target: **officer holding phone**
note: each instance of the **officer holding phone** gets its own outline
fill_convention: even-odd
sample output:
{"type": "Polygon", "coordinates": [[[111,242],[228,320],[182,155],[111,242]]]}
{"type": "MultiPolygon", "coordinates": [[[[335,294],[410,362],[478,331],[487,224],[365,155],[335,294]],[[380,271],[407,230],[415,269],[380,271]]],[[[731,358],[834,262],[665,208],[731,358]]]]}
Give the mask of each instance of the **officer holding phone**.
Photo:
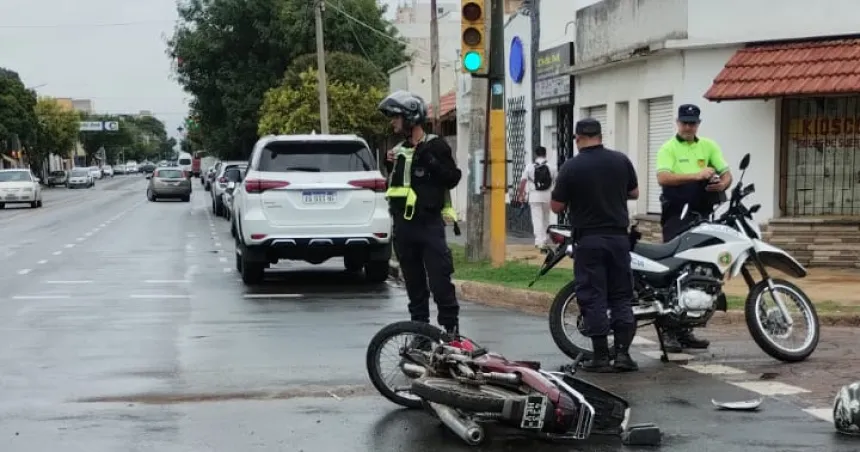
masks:
{"type": "MultiPolygon", "coordinates": [[[[677,135],[665,143],[658,152],[656,171],[658,183],[662,186],[661,207],[661,221],[663,241],[668,242],[684,231],[693,220],[700,216],[704,217],[710,215],[715,204],[725,197],[725,192],[732,184],[732,176],[727,163],[719,146],[713,140],[698,136],[698,129],[701,122],[701,111],[696,105],[684,104],[679,107],[677,121],[677,135]],[[688,205],[688,214],[682,220],[681,215],[685,205],[688,205]]],[[[690,330],[680,330],[665,324],[664,344],[668,353],[680,353],[683,348],[708,349],[709,341],[695,337],[690,330]]]]}

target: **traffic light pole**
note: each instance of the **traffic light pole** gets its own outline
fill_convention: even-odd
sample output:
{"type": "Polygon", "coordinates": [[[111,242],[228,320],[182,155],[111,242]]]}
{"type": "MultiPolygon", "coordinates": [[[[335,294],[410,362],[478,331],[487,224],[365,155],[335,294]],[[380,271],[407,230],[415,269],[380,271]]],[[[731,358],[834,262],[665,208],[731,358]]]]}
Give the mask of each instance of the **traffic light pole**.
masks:
{"type": "Polygon", "coordinates": [[[504,0],[491,0],[490,22],[489,63],[488,85],[489,91],[489,111],[487,129],[488,137],[486,141],[489,145],[489,157],[490,181],[489,188],[490,220],[490,256],[493,267],[501,267],[506,261],[506,207],[505,202],[507,167],[505,117],[504,109],[505,93],[504,30],[504,0]]]}

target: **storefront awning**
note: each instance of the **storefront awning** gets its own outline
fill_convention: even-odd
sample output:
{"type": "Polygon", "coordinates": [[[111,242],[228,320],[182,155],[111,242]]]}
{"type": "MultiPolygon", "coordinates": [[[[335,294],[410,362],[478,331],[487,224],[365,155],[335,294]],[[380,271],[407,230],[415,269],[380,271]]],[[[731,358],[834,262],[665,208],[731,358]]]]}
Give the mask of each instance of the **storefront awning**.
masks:
{"type": "MultiPolygon", "coordinates": [[[[455,90],[441,96],[440,97],[440,118],[442,118],[456,109],[456,103],[457,99],[455,90]]],[[[428,118],[433,118],[433,108],[432,104],[428,106],[428,118]]]]}
{"type": "Polygon", "coordinates": [[[771,98],[790,96],[860,93],[860,39],[833,40],[757,45],[738,50],[715,79],[713,84],[704,96],[707,100],[716,101],[771,98]]]}

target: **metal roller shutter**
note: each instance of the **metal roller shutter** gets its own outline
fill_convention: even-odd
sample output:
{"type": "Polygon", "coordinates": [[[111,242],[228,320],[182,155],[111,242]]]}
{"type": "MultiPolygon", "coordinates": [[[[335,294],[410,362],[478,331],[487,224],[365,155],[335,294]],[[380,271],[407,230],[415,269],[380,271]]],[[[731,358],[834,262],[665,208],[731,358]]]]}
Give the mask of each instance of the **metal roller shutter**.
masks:
{"type": "Polygon", "coordinates": [[[591,107],[587,109],[587,117],[590,117],[598,121],[603,129],[606,129],[607,125],[607,108],[604,104],[603,106],[597,106],[591,107]]]}
{"type": "Polygon", "coordinates": [[[658,183],[656,174],[657,158],[659,150],[675,133],[673,113],[673,101],[672,97],[649,99],[648,104],[648,144],[647,189],[647,212],[660,214],[661,210],[660,196],[661,188],[658,183]]]}

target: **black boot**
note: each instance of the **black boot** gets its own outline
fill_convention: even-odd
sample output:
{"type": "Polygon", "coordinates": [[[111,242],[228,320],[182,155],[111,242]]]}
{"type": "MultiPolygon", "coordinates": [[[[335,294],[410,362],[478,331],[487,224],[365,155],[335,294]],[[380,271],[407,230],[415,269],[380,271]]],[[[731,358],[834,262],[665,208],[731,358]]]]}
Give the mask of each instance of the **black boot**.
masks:
{"type": "Polygon", "coordinates": [[[582,370],[587,372],[604,373],[612,373],[617,371],[612,366],[609,357],[609,353],[608,340],[606,336],[596,336],[591,338],[593,346],[593,354],[591,360],[584,361],[582,364],[582,370]]]}
{"type": "Polygon", "coordinates": [[[636,332],[635,325],[632,326],[616,327],[614,334],[615,348],[615,354],[613,366],[618,372],[627,372],[636,371],[639,369],[638,365],[632,358],[629,353],[629,349],[636,332]]]}
{"type": "Polygon", "coordinates": [[[678,339],[678,330],[670,327],[666,327],[666,328],[662,330],[662,342],[666,353],[681,353],[683,350],[681,344],[678,339]]]}
{"type": "Polygon", "coordinates": [[[677,332],[678,341],[683,348],[694,349],[706,349],[710,346],[710,341],[703,339],[697,337],[693,334],[692,329],[684,329],[677,332]]]}

